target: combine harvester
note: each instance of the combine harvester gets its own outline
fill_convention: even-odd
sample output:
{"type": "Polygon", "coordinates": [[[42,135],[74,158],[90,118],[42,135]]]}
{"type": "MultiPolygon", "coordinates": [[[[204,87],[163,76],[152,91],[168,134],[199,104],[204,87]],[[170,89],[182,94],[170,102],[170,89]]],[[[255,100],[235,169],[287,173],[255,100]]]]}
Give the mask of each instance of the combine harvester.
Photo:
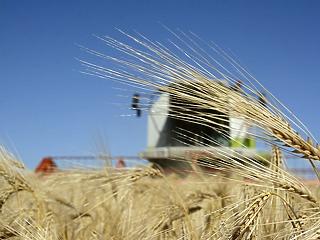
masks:
{"type": "MultiPolygon", "coordinates": [[[[244,120],[237,118],[231,117],[213,110],[202,110],[202,113],[208,113],[220,116],[219,120],[215,118],[210,126],[173,117],[174,113],[178,113],[183,115],[192,112],[192,104],[175,100],[170,94],[158,91],[154,100],[149,104],[147,131],[147,148],[137,156],[133,157],[127,157],[121,156],[117,157],[105,156],[65,156],[47,157],[43,159],[37,168],[35,172],[52,172],[58,167],[55,162],[68,161],[75,161],[79,162],[83,161],[108,160],[117,160],[117,167],[126,167],[124,160],[132,160],[145,159],[161,168],[168,173],[172,172],[183,173],[188,172],[192,169],[192,165],[200,166],[204,169],[209,170],[203,166],[208,165],[205,160],[210,157],[210,169],[214,168],[214,162],[224,160],[226,157],[239,159],[240,155],[243,159],[253,159],[261,162],[265,164],[262,159],[270,158],[268,151],[257,151],[256,140],[248,134],[250,127],[244,120]]],[[[140,94],[134,94],[132,101],[132,109],[136,111],[138,117],[141,117],[140,98],[140,94]]],[[[241,91],[241,83],[231,88],[235,91],[241,91]]],[[[220,84],[226,84],[222,80],[220,84]]]]}

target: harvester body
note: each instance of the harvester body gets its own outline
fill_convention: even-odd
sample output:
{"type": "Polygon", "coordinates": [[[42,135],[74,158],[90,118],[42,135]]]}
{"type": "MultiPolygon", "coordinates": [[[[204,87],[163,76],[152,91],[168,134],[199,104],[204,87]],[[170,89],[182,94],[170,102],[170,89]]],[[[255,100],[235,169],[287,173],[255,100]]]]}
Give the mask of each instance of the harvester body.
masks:
{"type": "Polygon", "coordinates": [[[147,146],[146,150],[140,153],[140,157],[144,158],[158,165],[162,168],[168,170],[183,169],[187,170],[190,169],[190,163],[195,163],[204,158],[216,159],[218,161],[225,158],[231,158],[234,156],[243,156],[243,158],[257,159],[261,158],[261,153],[256,150],[256,140],[248,134],[250,127],[245,120],[238,117],[232,117],[212,109],[197,109],[197,112],[201,111],[202,116],[207,114],[207,116],[220,116],[204,123],[195,118],[192,118],[193,109],[191,103],[179,100],[168,93],[163,92],[159,92],[159,96],[152,104],[149,110],[147,132],[147,146]],[[182,115],[177,116],[177,112],[182,115]]]}

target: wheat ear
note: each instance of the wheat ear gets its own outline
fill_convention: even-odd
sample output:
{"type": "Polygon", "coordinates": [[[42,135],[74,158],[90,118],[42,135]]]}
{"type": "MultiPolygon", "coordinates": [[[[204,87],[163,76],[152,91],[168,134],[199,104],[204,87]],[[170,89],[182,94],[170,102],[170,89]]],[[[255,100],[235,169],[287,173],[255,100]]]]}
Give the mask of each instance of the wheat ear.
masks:
{"type": "Polygon", "coordinates": [[[259,195],[255,201],[249,207],[249,209],[243,220],[240,222],[231,235],[230,239],[235,240],[240,240],[249,229],[250,231],[250,227],[253,223],[267,202],[271,195],[271,193],[267,192],[269,193],[264,193],[259,195]]]}

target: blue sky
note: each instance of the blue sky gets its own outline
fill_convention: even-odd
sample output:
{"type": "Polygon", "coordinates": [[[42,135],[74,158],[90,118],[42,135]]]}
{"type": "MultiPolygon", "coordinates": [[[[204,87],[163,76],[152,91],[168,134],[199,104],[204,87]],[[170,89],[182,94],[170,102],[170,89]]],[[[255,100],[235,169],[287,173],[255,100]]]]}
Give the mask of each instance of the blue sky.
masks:
{"type": "Polygon", "coordinates": [[[296,113],[315,135],[319,139],[319,125],[320,113],[319,109],[320,27],[320,1],[256,1],[252,0],[240,1],[216,0],[208,1],[105,1],[32,1],[0,0],[0,81],[1,85],[0,98],[0,141],[16,154],[31,168],[35,167],[42,157],[49,155],[83,155],[97,152],[97,141],[102,135],[109,150],[115,155],[134,155],[146,146],[146,118],[138,119],[134,117],[121,117],[129,113],[130,100],[118,96],[120,92],[115,89],[118,85],[107,81],[80,74],[81,66],[74,58],[85,58],[84,53],[76,46],[79,44],[102,50],[101,43],[91,34],[118,36],[115,27],[128,31],[137,30],[154,39],[162,41],[168,36],[158,23],[162,23],[173,29],[180,28],[186,31],[192,30],[207,41],[212,40],[224,48],[231,49],[243,65],[249,69],[264,85],[296,113]],[[120,107],[112,103],[122,103],[120,107]]]}

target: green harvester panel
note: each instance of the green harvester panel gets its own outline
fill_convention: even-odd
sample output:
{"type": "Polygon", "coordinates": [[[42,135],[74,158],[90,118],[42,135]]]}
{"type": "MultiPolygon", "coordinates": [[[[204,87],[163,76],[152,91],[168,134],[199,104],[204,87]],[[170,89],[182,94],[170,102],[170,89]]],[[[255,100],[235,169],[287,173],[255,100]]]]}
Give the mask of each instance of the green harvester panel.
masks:
{"type": "Polygon", "coordinates": [[[236,148],[245,147],[252,149],[256,148],[256,141],[254,139],[250,138],[238,138],[234,139],[231,139],[230,141],[230,145],[232,148],[236,148]]]}

